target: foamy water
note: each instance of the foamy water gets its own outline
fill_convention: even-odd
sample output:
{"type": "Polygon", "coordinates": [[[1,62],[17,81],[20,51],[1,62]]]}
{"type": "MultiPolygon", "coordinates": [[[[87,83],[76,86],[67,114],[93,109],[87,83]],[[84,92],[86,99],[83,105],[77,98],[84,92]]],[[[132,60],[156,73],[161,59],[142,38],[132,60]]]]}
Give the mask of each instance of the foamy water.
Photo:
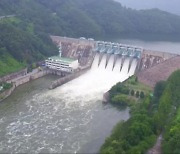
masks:
{"type": "Polygon", "coordinates": [[[104,141],[105,137],[109,135],[114,125],[120,120],[127,120],[129,117],[128,109],[120,111],[110,105],[104,106],[101,101],[104,92],[108,91],[112,86],[118,82],[121,82],[125,80],[134,73],[137,63],[135,58],[128,73],[130,59],[126,58],[120,73],[121,62],[121,58],[117,58],[117,62],[112,54],[107,62],[107,55],[103,55],[101,62],[99,53],[95,57],[95,58],[90,71],[76,79],[71,81],[64,85],[53,90],[42,89],[35,93],[31,92],[27,92],[25,98],[20,96],[14,100],[15,104],[13,104],[11,100],[10,106],[3,105],[0,111],[2,113],[0,117],[0,152],[17,153],[38,153],[42,152],[55,153],[65,153],[88,152],[98,152],[99,147],[104,141]]]}

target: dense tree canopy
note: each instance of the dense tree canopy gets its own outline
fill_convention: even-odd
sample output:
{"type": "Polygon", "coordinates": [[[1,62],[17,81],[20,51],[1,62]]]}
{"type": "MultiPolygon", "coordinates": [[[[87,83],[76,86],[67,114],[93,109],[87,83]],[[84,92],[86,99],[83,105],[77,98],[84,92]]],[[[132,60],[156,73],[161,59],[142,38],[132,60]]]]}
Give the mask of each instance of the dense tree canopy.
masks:
{"type": "Polygon", "coordinates": [[[52,1],[46,0],[1,0],[0,5],[0,15],[12,14],[16,15],[23,20],[33,25],[36,31],[42,31],[48,33],[59,35],[73,36],[78,37],[82,36],[89,37],[117,36],[124,34],[153,34],[175,34],[180,33],[180,17],[157,9],[147,10],[143,10],[139,11],[123,7],[118,3],[112,0],[50,0],[52,1]]]}

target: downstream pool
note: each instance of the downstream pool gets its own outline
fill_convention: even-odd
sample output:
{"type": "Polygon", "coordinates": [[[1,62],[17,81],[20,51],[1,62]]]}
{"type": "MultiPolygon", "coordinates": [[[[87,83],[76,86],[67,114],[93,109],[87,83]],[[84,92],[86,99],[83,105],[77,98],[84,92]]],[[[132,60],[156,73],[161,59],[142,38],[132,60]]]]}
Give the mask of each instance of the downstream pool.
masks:
{"type": "MultiPolygon", "coordinates": [[[[85,91],[85,89],[79,89],[78,85],[81,80],[76,79],[60,87],[53,90],[48,90],[49,83],[57,77],[51,76],[47,76],[37,80],[32,81],[17,88],[11,96],[0,104],[0,153],[65,153],[88,152],[93,153],[98,152],[99,148],[103,144],[106,137],[110,135],[113,128],[119,120],[127,120],[129,117],[129,111],[128,109],[121,111],[110,105],[102,105],[102,88],[98,89],[91,93],[94,89],[91,87],[85,91]]],[[[85,82],[81,83],[85,85],[85,82]]]]}

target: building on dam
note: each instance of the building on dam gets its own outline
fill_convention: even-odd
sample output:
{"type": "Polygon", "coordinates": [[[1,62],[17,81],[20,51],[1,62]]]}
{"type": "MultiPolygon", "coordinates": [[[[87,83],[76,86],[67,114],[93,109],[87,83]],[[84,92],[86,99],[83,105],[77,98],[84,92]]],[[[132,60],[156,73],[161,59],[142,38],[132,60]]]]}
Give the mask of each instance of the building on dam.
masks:
{"type": "Polygon", "coordinates": [[[47,67],[54,70],[59,71],[61,71],[71,73],[75,71],[79,66],[78,60],[77,60],[70,58],[66,58],[61,56],[62,53],[61,48],[61,44],[59,47],[59,55],[57,56],[49,57],[46,61],[45,59],[45,63],[46,67],[47,67]]]}

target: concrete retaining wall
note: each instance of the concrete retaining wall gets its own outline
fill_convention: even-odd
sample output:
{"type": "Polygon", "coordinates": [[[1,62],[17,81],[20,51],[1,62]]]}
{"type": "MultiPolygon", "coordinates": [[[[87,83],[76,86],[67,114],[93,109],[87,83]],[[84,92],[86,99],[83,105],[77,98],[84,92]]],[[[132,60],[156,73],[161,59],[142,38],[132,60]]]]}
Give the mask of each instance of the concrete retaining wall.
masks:
{"type": "Polygon", "coordinates": [[[90,68],[90,66],[86,68],[85,68],[82,70],[73,74],[68,75],[68,76],[63,77],[55,81],[53,81],[49,88],[50,89],[55,89],[55,88],[64,84],[78,77],[87,72],[90,68]]]}
{"type": "Polygon", "coordinates": [[[32,74],[32,73],[27,74],[20,77],[13,81],[13,87],[11,89],[7,90],[0,94],[0,102],[6,98],[11,95],[11,94],[15,89],[17,87],[30,81],[30,80],[34,80],[49,74],[55,74],[61,76],[62,78],[59,79],[53,82],[52,83],[49,88],[52,89],[53,89],[74,79],[78,77],[83,74],[89,70],[90,66],[89,66],[87,67],[86,67],[80,71],[77,72],[73,74],[65,74],[65,72],[59,72],[52,70],[46,69],[32,74]],[[62,77],[63,76],[66,75],[68,76],[62,77]]]}
{"type": "Polygon", "coordinates": [[[0,77],[0,82],[3,82],[1,81],[5,82],[9,80],[13,80],[12,79],[20,77],[27,74],[27,69],[23,69],[23,70],[13,73],[6,75],[7,76],[0,77]]]}
{"type": "Polygon", "coordinates": [[[37,72],[37,73],[30,76],[30,80],[34,80],[49,74],[52,74],[50,70],[42,70],[44,71],[37,72]]]}
{"type": "Polygon", "coordinates": [[[0,102],[7,98],[7,97],[11,95],[11,94],[14,90],[15,89],[15,85],[14,84],[11,88],[1,93],[0,94],[0,102]]]}
{"type": "Polygon", "coordinates": [[[30,81],[30,76],[26,76],[17,80],[15,81],[17,82],[14,82],[15,87],[17,87],[21,85],[30,81]]]}
{"type": "Polygon", "coordinates": [[[52,74],[52,71],[50,70],[44,70],[37,72],[33,74],[29,74],[29,76],[27,73],[27,75],[20,78],[14,82],[14,83],[16,87],[25,83],[29,82],[30,80],[34,80],[42,77],[49,74],[52,74]]]}
{"type": "Polygon", "coordinates": [[[38,72],[32,75],[33,74],[28,74],[24,76],[20,77],[20,78],[13,82],[13,87],[8,90],[7,90],[0,94],[0,102],[6,98],[11,95],[11,94],[15,89],[17,87],[30,81],[30,80],[34,80],[38,78],[42,77],[48,74],[52,73],[52,71],[50,70],[45,70],[38,72]]]}
{"type": "Polygon", "coordinates": [[[159,81],[163,80],[167,80],[170,75],[175,71],[179,69],[180,69],[180,56],[176,56],[176,57],[171,58],[157,65],[145,70],[141,71],[137,73],[138,79],[138,80],[146,85],[150,86],[150,87],[154,88],[155,84],[159,81]]]}

